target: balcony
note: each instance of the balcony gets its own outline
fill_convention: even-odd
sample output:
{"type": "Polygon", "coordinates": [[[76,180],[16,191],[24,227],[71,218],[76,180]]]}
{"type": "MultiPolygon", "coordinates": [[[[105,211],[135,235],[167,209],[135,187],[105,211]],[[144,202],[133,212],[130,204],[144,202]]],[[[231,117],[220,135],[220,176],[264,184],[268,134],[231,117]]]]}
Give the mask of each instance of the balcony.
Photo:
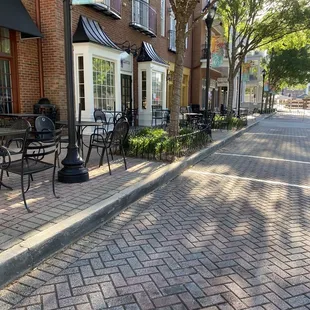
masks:
{"type": "Polygon", "coordinates": [[[156,37],[157,33],[157,14],[154,8],[152,7],[146,2],[142,0],[134,0],[132,2],[133,4],[133,8],[132,21],[129,25],[134,29],[147,35],[151,37],[156,37]]]}
{"type": "Polygon", "coordinates": [[[176,52],[176,31],[172,30],[170,30],[168,31],[169,37],[169,51],[174,52],[176,52]]]}
{"type": "Polygon", "coordinates": [[[122,0],[103,0],[102,3],[98,4],[92,4],[91,6],[97,10],[102,12],[106,15],[110,16],[115,19],[121,19],[121,14],[122,0]]]}

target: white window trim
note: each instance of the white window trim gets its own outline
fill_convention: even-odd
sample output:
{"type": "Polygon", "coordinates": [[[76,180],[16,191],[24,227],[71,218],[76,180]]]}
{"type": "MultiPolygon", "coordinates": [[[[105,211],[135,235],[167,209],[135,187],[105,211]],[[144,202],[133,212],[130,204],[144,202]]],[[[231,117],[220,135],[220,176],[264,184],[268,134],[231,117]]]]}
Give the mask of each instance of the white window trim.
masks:
{"type": "Polygon", "coordinates": [[[138,62],[138,90],[139,88],[138,97],[138,101],[139,121],[139,125],[144,126],[151,126],[152,122],[152,72],[154,71],[158,72],[163,73],[163,88],[162,95],[163,97],[162,108],[166,108],[167,104],[166,99],[167,73],[168,65],[161,65],[157,63],[153,62],[138,62]],[[141,72],[146,70],[147,86],[147,93],[146,100],[147,104],[146,109],[142,109],[142,76],[141,72]]]}
{"type": "MultiPolygon", "coordinates": [[[[121,79],[120,62],[122,52],[115,49],[105,47],[92,43],[75,43],[74,46],[74,61],[75,83],[75,95],[78,99],[78,85],[77,64],[78,56],[84,56],[84,70],[85,92],[85,109],[82,113],[82,120],[93,120],[94,105],[93,82],[93,67],[92,65],[93,57],[100,58],[105,60],[110,61],[115,63],[115,97],[116,111],[121,109],[121,79]]],[[[78,100],[75,100],[76,104],[76,112],[78,115],[78,100]]]]}

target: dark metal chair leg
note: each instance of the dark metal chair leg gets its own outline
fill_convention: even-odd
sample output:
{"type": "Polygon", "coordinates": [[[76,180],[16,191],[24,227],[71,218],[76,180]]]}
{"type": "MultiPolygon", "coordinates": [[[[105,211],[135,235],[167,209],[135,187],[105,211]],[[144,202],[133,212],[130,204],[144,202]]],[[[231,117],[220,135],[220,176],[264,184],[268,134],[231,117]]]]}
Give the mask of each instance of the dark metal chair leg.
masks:
{"type": "Polygon", "coordinates": [[[87,155],[85,162],[85,168],[89,160],[91,154],[92,148],[92,147],[90,144],[87,155]]]}
{"type": "Polygon", "coordinates": [[[56,195],[55,186],[55,178],[56,168],[55,164],[53,170],[52,183],[53,193],[56,198],[58,199],[60,197],[56,195]]]}
{"type": "Polygon", "coordinates": [[[106,151],[105,147],[104,149],[103,147],[102,153],[100,157],[99,163],[99,167],[103,165],[103,160],[104,154],[106,151]]]}
{"type": "Polygon", "coordinates": [[[112,160],[114,160],[112,150],[110,147],[110,153],[112,160]]]}
{"type": "Polygon", "coordinates": [[[106,155],[109,169],[109,173],[111,176],[111,171],[109,159],[108,152],[108,150],[106,150],[106,155]]]}
{"type": "Polygon", "coordinates": [[[13,190],[13,188],[9,186],[4,184],[2,181],[3,177],[3,172],[5,171],[1,170],[0,181],[0,188],[1,190],[1,186],[2,186],[10,190],[13,190]]]}
{"type": "Polygon", "coordinates": [[[121,151],[123,157],[125,168],[126,171],[127,169],[127,165],[125,155],[124,150],[122,146],[123,145],[120,145],[121,151]]]}
{"type": "Polygon", "coordinates": [[[27,188],[25,192],[26,193],[27,193],[30,187],[30,181],[31,177],[32,176],[28,175],[28,183],[27,188]]]}
{"type": "Polygon", "coordinates": [[[32,213],[33,212],[29,209],[27,204],[26,201],[25,193],[24,188],[24,179],[23,181],[24,176],[25,175],[21,174],[21,183],[22,195],[25,207],[28,212],[28,213],[32,213]]]}

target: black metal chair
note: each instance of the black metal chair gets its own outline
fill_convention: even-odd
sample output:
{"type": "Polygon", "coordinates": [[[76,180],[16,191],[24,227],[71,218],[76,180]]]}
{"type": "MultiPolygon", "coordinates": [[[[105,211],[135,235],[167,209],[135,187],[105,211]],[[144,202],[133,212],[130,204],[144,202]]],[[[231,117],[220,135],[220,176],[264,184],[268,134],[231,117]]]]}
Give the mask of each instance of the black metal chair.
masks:
{"type": "Polygon", "coordinates": [[[47,131],[51,132],[49,135],[47,134],[44,135],[45,138],[52,137],[53,135],[54,129],[55,131],[55,126],[53,122],[50,118],[47,117],[42,115],[43,116],[38,116],[35,121],[35,127],[37,131],[47,131]]]}
{"type": "Polygon", "coordinates": [[[107,119],[105,112],[100,109],[95,109],[93,114],[95,122],[101,123],[100,124],[96,129],[104,128],[108,133],[110,131],[108,127],[112,124],[114,124],[114,120],[113,117],[109,117],[111,118],[107,119]]]}
{"type": "Polygon", "coordinates": [[[91,154],[92,148],[102,148],[103,150],[100,156],[99,167],[102,166],[103,162],[104,153],[106,153],[107,160],[109,169],[109,173],[111,176],[111,171],[109,157],[108,153],[112,154],[112,148],[119,147],[121,153],[123,157],[125,168],[127,171],[127,165],[123,145],[128,133],[129,129],[129,125],[128,121],[125,117],[121,117],[116,123],[112,132],[108,132],[103,129],[104,134],[96,133],[96,132],[91,135],[90,138],[89,148],[85,163],[85,167],[89,160],[91,154]]]}
{"type": "MultiPolygon", "coordinates": [[[[19,154],[22,150],[22,145],[24,137],[24,133],[4,138],[5,140],[5,146],[8,148],[10,148],[10,151],[12,155],[19,154]],[[19,150],[11,149],[11,146],[13,142],[15,142],[18,149],[19,150]]],[[[23,119],[19,119],[15,121],[14,122],[10,127],[10,129],[15,130],[25,130],[31,127],[31,125],[27,120],[23,119]]]]}
{"type": "Polygon", "coordinates": [[[210,137],[212,141],[212,127],[215,116],[215,113],[206,113],[208,114],[204,114],[201,120],[198,124],[198,129],[201,130],[205,130],[210,137]]]}
{"type": "Polygon", "coordinates": [[[29,189],[31,176],[36,173],[42,172],[49,169],[53,169],[53,177],[52,182],[53,192],[56,198],[55,187],[55,180],[56,162],[58,159],[60,138],[62,129],[54,130],[53,132],[47,131],[35,131],[31,127],[26,130],[23,142],[22,157],[16,160],[12,160],[10,152],[6,147],[0,147],[0,155],[3,159],[4,164],[0,166],[1,170],[0,179],[2,183],[3,176],[3,172],[6,171],[10,173],[21,175],[21,187],[24,204],[28,212],[31,212],[27,204],[25,194],[29,189]],[[54,158],[53,163],[44,160],[45,156],[49,155],[54,153],[54,158]],[[26,191],[24,188],[24,176],[28,176],[28,185],[26,191]]]}
{"type": "MultiPolygon", "coordinates": [[[[35,121],[35,127],[37,131],[47,131],[51,132],[50,137],[52,137],[52,132],[56,131],[55,130],[55,125],[53,121],[49,118],[47,116],[41,115],[43,116],[38,116],[35,121]]],[[[68,144],[69,142],[68,137],[66,136],[61,136],[60,141],[60,145],[59,143],[60,148],[59,155],[61,154],[61,149],[63,149],[62,144],[68,144]]],[[[45,138],[47,138],[49,134],[45,134],[45,138]]],[[[59,162],[58,161],[58,166],[60,166],[59,162]]]]}

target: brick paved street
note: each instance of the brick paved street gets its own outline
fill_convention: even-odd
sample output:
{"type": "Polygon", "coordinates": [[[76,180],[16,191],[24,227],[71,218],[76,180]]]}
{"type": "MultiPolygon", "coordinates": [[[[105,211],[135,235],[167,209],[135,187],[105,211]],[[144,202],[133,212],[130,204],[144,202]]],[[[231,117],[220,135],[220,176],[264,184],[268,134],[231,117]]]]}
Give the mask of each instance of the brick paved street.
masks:
{"type": "Polygon", "coordinates": [[[41,309],[134,309],[310,309],[310,119],[281,114],[261,123],[219,151],[185,172],[173,181],[140,200],[111,221],[48,260],[25,276],[0,292],[0,309],[41,309]]]}

